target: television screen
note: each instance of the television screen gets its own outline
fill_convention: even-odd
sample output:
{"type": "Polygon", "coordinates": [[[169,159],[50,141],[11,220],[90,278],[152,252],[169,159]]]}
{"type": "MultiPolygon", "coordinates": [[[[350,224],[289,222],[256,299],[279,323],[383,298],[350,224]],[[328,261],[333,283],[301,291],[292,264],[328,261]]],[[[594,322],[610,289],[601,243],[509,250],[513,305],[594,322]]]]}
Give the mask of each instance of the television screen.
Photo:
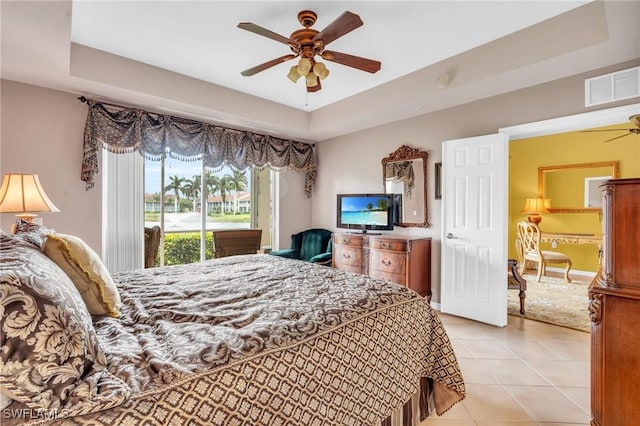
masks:
{"type": "Polygon", "coordinates": [[[338,194],[337,199],[337,227],[343,228],[367,230],[393,230],[393,213],[394,199],[393,194],[338,194]]]}

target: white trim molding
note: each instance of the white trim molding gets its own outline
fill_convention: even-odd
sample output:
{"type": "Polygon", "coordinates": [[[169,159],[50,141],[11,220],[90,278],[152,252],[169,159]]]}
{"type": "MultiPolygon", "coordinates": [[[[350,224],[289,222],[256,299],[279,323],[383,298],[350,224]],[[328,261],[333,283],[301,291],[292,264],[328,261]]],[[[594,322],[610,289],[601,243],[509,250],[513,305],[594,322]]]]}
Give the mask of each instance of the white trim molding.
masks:
{"type": "Polygon", "coordinates": [[[640,103],[573,115],[535,122],[512,126],[499,129],[498,132],[507,134],[510,140],[515,140],[548,135],[586,129],[623,123],[627,121],[631,115],[640,114],[640,103]]]}

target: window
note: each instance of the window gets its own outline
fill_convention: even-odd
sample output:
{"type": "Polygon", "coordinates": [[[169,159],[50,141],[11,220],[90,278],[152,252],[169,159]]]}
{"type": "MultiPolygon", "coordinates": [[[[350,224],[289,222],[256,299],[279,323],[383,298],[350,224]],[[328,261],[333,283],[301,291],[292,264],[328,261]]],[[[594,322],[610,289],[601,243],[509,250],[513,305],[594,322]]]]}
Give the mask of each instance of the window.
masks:
{"type": "Polygon", "coordinates": [[[260,216],[261,210],[270,210],[270,191],[260,190],[266,179],[270,180],[270,174],[268,169],[261,171],[252,168],[241,171],[235,170],[227,166],[215,171],[204,170],[202,161],[182,161],[169,158],[162,161],[153,161],[145,160],[144,222],[146,227],[157,225],[161,227],[164,236],[155,265],[171,265],[189,263],[213,258],[214,254],[211,230],[218,229],[233,229],[258,227],[263,229],[263,246],[271,245],[271,214],[260,216]]]}

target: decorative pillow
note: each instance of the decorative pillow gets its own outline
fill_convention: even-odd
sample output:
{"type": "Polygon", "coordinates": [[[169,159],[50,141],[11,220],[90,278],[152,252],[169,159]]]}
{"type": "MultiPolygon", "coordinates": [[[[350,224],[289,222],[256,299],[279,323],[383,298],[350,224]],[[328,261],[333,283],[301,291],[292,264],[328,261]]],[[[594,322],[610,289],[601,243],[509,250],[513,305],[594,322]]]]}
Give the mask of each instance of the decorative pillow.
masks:
{"type": "Polygon", "coordinates": [[[15,232],[17,237],[32,243],[43,250],[45,254],[55,262],[69,276],[80,292],[89,312],[93,315],[108,315],[118,319],[119,315],[120,298],[116,287],[108,271],[97,254],[79,237],[58,233],[41,225],[19,219],[16,224],[15,232]]]}
{"type": "Polygon", "coordinates": [[[76,398],[95,391],[95,384],[105,367],[106,359],[99,346],[89,313],[76,287],[62,270],[31,243],[0,232],[0,320],[0,387],[14,399],[32,408],[49,410],[71,405],[76,398]]]}
{"type": "Polygon", "coordinates": [[[43,248],[44,253],[58,265],[69,277],[76,286],[90,313],[94,315],[108,315],[117,319],[120,315],[119,308],[121,303],[119,293],[109,272],[97,254],[81,239],[75,236],[57,233],[52,233],[47,238],[43,248]]]}

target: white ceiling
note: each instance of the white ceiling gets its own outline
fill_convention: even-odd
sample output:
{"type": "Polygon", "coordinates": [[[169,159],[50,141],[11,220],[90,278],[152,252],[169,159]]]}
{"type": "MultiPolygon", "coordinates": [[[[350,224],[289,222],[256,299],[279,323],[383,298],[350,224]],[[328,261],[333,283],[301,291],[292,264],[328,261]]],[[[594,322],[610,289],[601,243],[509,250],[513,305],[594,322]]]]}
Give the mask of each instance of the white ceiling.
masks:
{"type": "Polygon", "coordinates": [[[367,90],[567,11],[587,2],[583,1],[532,2],[479,1],[345,2],[315,1],[308,2],[234,1],[211,1],[189,2],[167,1],[118,2],[74,1],[71,38],[74,42],[196,78],[306,111],[311,111],[367,90]],[[250,77],[240,76],[241,71],[292,52],[285,45],[238,28],[238,22],[251,22],[286,37],[302,27],[297,19],[298,11],[310,9],[317,13],[318,19],[313,28],[321,30],[346,10],[358,14],[364,22],[363,26],[331,43],[328,49],[382,61],[381,70],[373,75],[338,64],[326,62],[330,72],[321,91],[307,95],[303,79],[294,84],[285,77],[294,61],[276,66],[250,77]]]}
{"type": "Polygon", "coordinates": [[[318,1],[80,1],[5,1],[0,1],[2,24],[2,78],[64,90],[117,103],[130,104],[241,128],[255,129],[283,137],[319,141],[355,131],[527,87],[640,57],[639,28],[640,2],[542,1],[362,1],[340,2],[318,1]],[[248,78],[240,75],[242,70],[288,53],[286,45],[237,28],[238,22],[252,22],[284,36],[301,27],[297,20],[298,11],[312,9],[319,15],[315,28],[321,30],[346,10],[359,14],[365,25],[330,44],[329,49],[382,61],[382,69],[374,75],[326,61],[331,71],[320,92],[307,94],[302,79],[295,85],[285,78],[291,63],[281,64],[248,78]],[[446,72],[452,78],[445,89],[436,88],[437,77],[446,72]]]}

